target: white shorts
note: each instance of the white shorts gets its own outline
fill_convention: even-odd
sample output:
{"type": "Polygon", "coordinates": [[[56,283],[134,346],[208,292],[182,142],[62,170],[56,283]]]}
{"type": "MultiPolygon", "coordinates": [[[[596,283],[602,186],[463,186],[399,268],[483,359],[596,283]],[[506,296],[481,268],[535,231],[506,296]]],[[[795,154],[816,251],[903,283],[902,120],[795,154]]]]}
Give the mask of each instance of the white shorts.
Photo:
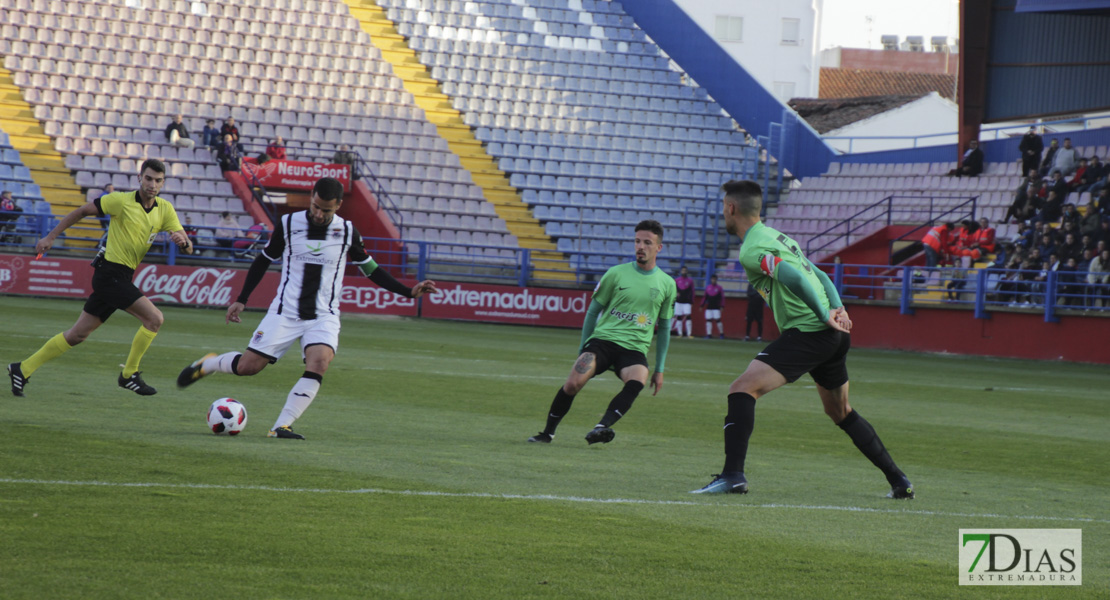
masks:
{"type": "Polygon", "coordinates": [[[688,303],[675,303],[674,308],[674,316],[678,317],[687,316],[691,315],[692,309],[692,304],[688,303]]]}
{"type": "Polygon", "coordinates": [[[721,309],[706,309],[704,315],[705,320],[720,320],[721,316],[721,309]]]}
{"type": "Polygon", "coordinates": [[[296,340],[300,338],[302,359],[305,357],[305,347],[320,344],[329,346],[333,351],[337,351],[340,328],[340,320],[337,315],[325,314],[313,320],[302,320],[288,317],[268,311],[265,317],[256,329],[248,345],[249,349],[269,359],[272,364],[280,359],[296,340]]]}

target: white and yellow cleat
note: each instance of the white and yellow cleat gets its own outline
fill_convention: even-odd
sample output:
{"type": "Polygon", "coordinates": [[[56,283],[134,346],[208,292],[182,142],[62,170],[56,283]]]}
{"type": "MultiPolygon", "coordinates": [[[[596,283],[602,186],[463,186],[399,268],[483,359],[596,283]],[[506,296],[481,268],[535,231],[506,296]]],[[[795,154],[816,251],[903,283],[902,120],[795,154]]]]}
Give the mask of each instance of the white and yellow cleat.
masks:
{"type": "Polygon", "coordinates": [[[182,370],[177,379],[177,387],[183,388],[188,386],[207,375],[202,368],[204,362],[208,359],[218,355],[215,353],[208,353],[182,370]]]}

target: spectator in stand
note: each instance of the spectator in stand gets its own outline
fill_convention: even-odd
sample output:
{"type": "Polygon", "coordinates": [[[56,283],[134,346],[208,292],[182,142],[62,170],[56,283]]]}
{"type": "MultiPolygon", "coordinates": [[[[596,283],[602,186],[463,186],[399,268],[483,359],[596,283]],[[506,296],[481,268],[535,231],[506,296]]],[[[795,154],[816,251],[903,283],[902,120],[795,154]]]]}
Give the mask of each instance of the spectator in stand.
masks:
{"type": "Polygon", "coordinates": [[[210,149],[212,149],[219,144],[222,137],[219,129],[215,128],[215,119],[208,119],[202,133],[202,143],[210,149]]]}
{"type": "Polygon", "coordinates": [[[1104,179],[1108,171],[1107,165],[1103,165],[1097,155],[1092,157],[1087,165],[1085,172],[1073,189],[1078,193],[1089,192],[1104,179]]]}
{"type": "Polygon", "coordinates": [[[1110,218],[1110,187],[1100,189],[1097,195],[1092,194],[1092,201],[1096,206],[1098,211],[1102,216],[1103,220],[1110,218]]]}
{"type": "Polygon", "coordinates": [[[973,257],[977,260],[985,254],[993,254],[996,249],[996,232],[994,228],[990,226],[989,218],[983,217],[979,219],[979,228],[972,242],[972,249],[979,254],[973,257]]]}
{"type": "Polygon", "coordinates": [[[164,132],[166,138],[169,143],[177,147],[190,149],[194,147],[195,141],[191,139],[188,130],[183,121],[182,114],[178,114],[173,117],[172,122],[167,126],[164,132]]]}
{"type": "Polygon", "coordinates": [[[1088,235],[1093,237],[1097,236],[1100,229],[1100,224],[1103,218],[1097,209],[1095,202],[1092,200],[1087,206],[1085,213],[1079,224],[1079,230],[1081,235],[1088,235]]]}
{"type": "Polygon", "coordinates": [[[1030,178],[1027,183],[1020,187],[1015,193],[1014,200],[1004,217],[1003,222],[1011,221],[1016,222],[1026,221],[1032,218],[1036,213],[1042,203],[1039,193],[1042,186],[1040,178],[1030,178]]]}
{"type": "Polygon", "coordinates": [[[1070,191],[1069,187],[1066,180],[1060,171],[1054,171],[1051,176],[1051,179],[1047,187],[1047,192],[1056,192],[1058,198],[1062,201],[1066,199],[1070,191]]]}
{"type": "Polygon", "coordinates": [[[1054,163],[1056,153],[1059,151],[1059,144],[1057,139],[1052,139],[1048,150],[1043,159],[1040,166],[1039,173],[1042,177],[1047,176],[1054,163]]]}
{"type": "Polygon", "coordinates": [[[342,144],[332,157],[332,164],[345,164],[351,166],[352,179],[356,180],[360,177],[357,171],[357,158],[354,152],[351,151],[350,146],[346,144],[342,144]]]}
{"type": "Polygon", "coordinates": [[[755,286],[749,284],[747,291],[747,307],[746,312],[745,341],[750,341],[751,327],[753,323],[757,325],[757,341],[762,341],[764,309],[765,305],[765,301],[763,297],[755,286]]]}
{"type": "Polygon", "coordinates": [[[718,278],[715,274],[710,276],[710,283],[705,289],[703,300],[701,306],[704,311],[704,315],[706,332],[705,339],[712,339],[713,324],[716,323],[720,339],[725,339],[721,317],[721,312],[723,308],[724,298],[723,288],[718,285],[718,278]]]}
{"type": "Polygon", "coordinates": [[[238,149],[231,134],[226,134],[222,143],[217,146],[217,160],[222,172],[233,171],[238,171],[240,166],[240,159],[238,149]]]}
{"type": "Polygon", "coordinates": [[[968,149],[965,152],[958,168],[950,170],[948,176],[978,176],[983,170],[983,152],[979,149],[977,140],[970,140],[968,149]]]}
{"type": "Polygon", "coordinates": [[[10,190],[5,190],[0,193],[0,242],[7,242],[9,233],[15,229],[14,223],[19,219],[22,209],[17,206],[10,190]]]}
{"type": "Polygon", "coordinates": [[[1078,230],[1082,215],[1077,211],[1075,205],[1072,203],[1065,203],[1063,206],[1063,210],[1061,218],[1061,226],[1068,228],[1064,231],[1078,230]]]}
{"type": "Polygon", "coordinates": [[[1067,306],[1082,304],[1082,290],[1078,284],[1083,278],[1079,273],[1078,265],[1079,259],[1073,256],[1068,256],[1062,259],[1061,264],[1057,270],[1057,281],[1060,288],[1060,304],[1067,306]]]}
{"type": "Polygon", "coordinates": [[[1091,260],[1087,277],[1087,282],[1094,288],[1088,293],[1089,302],[1088,306],[1094,306],[1105,307],[1110,305],[1110,250],[1103,250],[1091,260]]]}
{"type": "Polygon", "coordinates": [[[1086,158],[1080,158],[1078,165],[1071,179],[1067,181],[1067,184],[1069,192],[1075,191],[1079,187],[1086,184],[1083,183],[1088,169],[1088,162],[1086,158]]]}
{"type": "Polygon", "coordinates": [[[268,240],[265,227],[262,223],[255,223],[244,233],[243,237],[236,239],[232,247],[236,250],[236,255],[242,258],[249,258],[253,250],[264,245],[268,240]]]}
{"type": "Polygon", "coordinates": [[[194,248],[199,248],[200,245],[198,239],[198,228],[192,224],[191,216],[187,214],[184,217],[183,230],[191,242],[194,248]]]}
{"type": "Polygon", "coordinates": [[[1022,157],[1022,173],[1028,173],[1031,171],[1036,171],[1041,163],[1044,146],[1042,137],[1036,133],[1035,126],[1031,126],[1029,130],[1023,137],[1018,147],[1022,157]]]}
{"type": "Polygon", "coordinates": [[[277,136],[266,149],[266,155],[273,159],[287,159],[287,154],[284,141],[281,136],[277,136]]]}
{"type": "Polygon", "coordinates": [[[1045,223],[1052,223],[1059,222],[1063,214],[1063,202],[1061,197],[1054,191],[1049,191],[1048,198],[1035,218],[1039,221],[1045,223]]]}
{"type": "Polygon", "coordinates": [[[229,116],[221,128],[220,135],[226,141],[228,135],[230,135],[239,152],[243,152],[243,148],[240,139],[239,131],[236,126],[234,117],[229,116]]]}
{"type": "Polygon", "coordinates": [[[1065,261],[1069,259],[1073,259],[1077,261],[1082,257],[1083,249],[1082,245],[1076,237],[1074,233],[1066,233],[1064,240],[1057,248],[1057,253],[1061,259],[1065,261]]]}
{"type": "Polygon", "coordinates": [[[1036,248],[1041,257],[1046,257],[1055,255],[1057,251],[1055,243],[1051,234],[1045,233],[1041,236],[1039,244],[1036,248]]]}
{"type": "Polygon", "coordinates": [[[998,294],[997,299],[1001,302],[1007,302],[1016,303],[1020,298],[1022,290],[1021,274],[1019,270],[1027,259],[1023,259],[1020,255],[1015,253],[1011,255],[1005,264],[1003,273],[998,287],[998,294]]]}
{"type": "Polygon", "coordinates": [[[954,223],[950,222],[934,227],[928,231],[923,239],[924,250],[926,259],[926,266],[931,269],[937,266],[945,257],[946,252],[950,242],[951,233],[954,227],[954,223]]]}
{"type": "Polygon", "coordinates": [[[239,225],[237,221],[232,217],[228,211],[221,212],[221,217],[216,226],[215,239],[218,245],[224,248],[233,248],[235,240],[238,236],[239,225]]]}
{"type": "Polygon", "coordinates": [[[1106,189],[1110,189],[1110,161],[1103,166],[1103,176],[1099,180],[1092,184],[1088,190],[1094,198],[1096,196],[1102,191],[1106,189]]]}
{"type": "Polygon", "coordinates": [[[1077,169],[1078,161],[1077,151],[1072,147],[1070,138],[1065,138],[1063,145],[1055,154],[1052,166],[1052,171],[1059,172],[1064,176],[1070,175],[1077,169]]]}

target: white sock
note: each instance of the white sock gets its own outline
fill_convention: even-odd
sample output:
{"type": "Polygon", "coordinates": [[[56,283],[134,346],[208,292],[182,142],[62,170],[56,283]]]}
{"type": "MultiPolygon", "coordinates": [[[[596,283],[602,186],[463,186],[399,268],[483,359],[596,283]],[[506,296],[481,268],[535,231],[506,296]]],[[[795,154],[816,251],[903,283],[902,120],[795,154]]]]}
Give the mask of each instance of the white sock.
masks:
{"type": "Polygon", "coordinates": [[[719,335],[723,335],[723,322],[721,321],[717,321],[719,335]]]}
{"type": "Polygon", "coordinates": [[[290,391],[285,404],[274,425],[273,429],[285,426],[291,426],[303,413],[313,401],[321,386],[321,382],[313,378],[301,377],[290,391]]]}
{"type": "Polygon", "coordinates": [[[706,321],[705,325],[706,331],[706,337],[711,336],[712,332],[712,322],[710,321],[706,321]]]}
{"type": "Polygon", "coordinates": [[[216,373],[222,373],[233,374],[232,365],[236,357],[241,356],[240,352],[229,352],[205,360],[202,364],[202,369],[205,374],[216,373]]]}
{"type": "Polygon", "coordinates": [[[685,333],[688,338],[692,335],[692,320],[688,318],[684,319],[685,327],[685,333]]]}

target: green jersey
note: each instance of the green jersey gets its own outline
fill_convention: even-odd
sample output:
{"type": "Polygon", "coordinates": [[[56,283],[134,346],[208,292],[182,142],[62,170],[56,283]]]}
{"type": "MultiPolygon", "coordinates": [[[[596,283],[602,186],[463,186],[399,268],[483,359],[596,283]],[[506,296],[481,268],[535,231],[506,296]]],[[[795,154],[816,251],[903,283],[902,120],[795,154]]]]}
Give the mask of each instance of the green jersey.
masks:
{"type": "Polygon", "coordinates": [[[149,249],[158,233],[178,231],[183,229],[172,205],[163,199],[155,197],[153,205],[149,211],[143,208],[138,192],[116,192],[102,196],[94,201],[102,214],[110,216],[105,257],[108,261],[136,269],[149,249]]]}
{"type": "Polygon", "coordinates": [[[828,328],[827,322],[829,307],[840,306],[839,298],[829,299],[826,287],[793,239],[761,223],[757,223],[746,233],[739,252],[739,261],[745,270],[750,284],[758,291],[771,308],[777,325],[780,331],[793,328],[803,331],[820,331],[828,328]],[[822,316],[815,314],[815,309],[806,303],[801,296],[778,279],[778,270],[781,263],[785,263],[801,274],[801,285],[810,286],[817,302],[823,310],[822,316]]]}
{"type": "Polygon", "coordinates": [[[660,319],[670,319],[673,315],[673,307],[676,296],[676,284],[672,277],[657,267],[649,271],[642,271],[634,261],[612,267],[605,273],[595,289],[593,299],[605,307],[598,319],[591,338],[609,341],[628,349],[646,353],[651,344],[656,322],[660,319]]]}

